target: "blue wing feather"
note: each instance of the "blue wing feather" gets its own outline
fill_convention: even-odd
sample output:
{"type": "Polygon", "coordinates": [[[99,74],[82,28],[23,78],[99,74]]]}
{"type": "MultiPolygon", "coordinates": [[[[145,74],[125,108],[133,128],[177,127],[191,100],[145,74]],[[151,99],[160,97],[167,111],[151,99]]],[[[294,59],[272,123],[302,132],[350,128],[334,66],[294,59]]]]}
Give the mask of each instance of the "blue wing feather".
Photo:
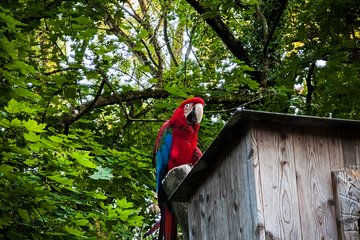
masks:
{"type": "Polygon", "coordinates": [[[161,187],[161,182],[165,176],[167,172],[167,168],[169,160],[172,143],[172,132],[170,128],[165,128],[163,134],[162,132],[161,138],[157,147],[157,151],[155,152],[156,166],[156,191],[158,192],[160,185],[161,187]]]}

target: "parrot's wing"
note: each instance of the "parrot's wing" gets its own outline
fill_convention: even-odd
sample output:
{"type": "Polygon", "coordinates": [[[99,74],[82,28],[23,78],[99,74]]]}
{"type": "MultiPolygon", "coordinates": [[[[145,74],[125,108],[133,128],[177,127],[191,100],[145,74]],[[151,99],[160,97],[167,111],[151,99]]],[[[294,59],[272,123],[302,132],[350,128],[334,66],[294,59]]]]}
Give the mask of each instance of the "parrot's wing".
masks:
{"type": "Polygon", "coordinates": [[[159,132],[154,151],[154,157],[156,168],[156,191],[158,192],[160,185],[161,187],[161,182],[164,178],[167,172],[168,165],[172,143],[173,138],[172,131],[172,130],[169,123],[165,122],[163,126],[161,128],[159,132]]]}

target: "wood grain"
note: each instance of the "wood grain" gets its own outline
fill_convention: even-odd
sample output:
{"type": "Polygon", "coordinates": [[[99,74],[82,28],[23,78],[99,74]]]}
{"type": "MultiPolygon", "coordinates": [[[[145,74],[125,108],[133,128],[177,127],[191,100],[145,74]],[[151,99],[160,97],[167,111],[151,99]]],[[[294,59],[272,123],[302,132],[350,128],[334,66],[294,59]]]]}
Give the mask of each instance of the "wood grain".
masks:
{"type": "Polygon", "coordinates": [[[297,175],[297,182],[298,190],[302,235],[302,239],[337,239],[336,223],[335,218],[335,209],[333,205],[333,194],[331,182],[330,156],[329,155],[325,132],[320,129],[306,128],[297,128],[293,133],[295,164],[297,175]]]}
{"type": "Polygon", "coordinates": [[[262,196],[263,211],[265,231],[265,237],[270,236],[274,239],[301,239],[301,234],[300,221],[296,180],[296,176],[291,132],[289,128],[284,128],[280,129],[274,125],[270,125],[265,128],[257,129],[256,134],[258,165],[255,167],[259,168],[260,178],[257,182],[262,184],[257,186],[261,192],[260,194],[258,190],[258,195],[262,196]]]}
{"type": "Polygon", "coordinates": [[[251,132],[250,136],[251,142],[251,157],[253,162],[254,174],[255,187],[256,197],[256,205],[258,222],[257,231],[259,235],[260,239],[265,239],[265,229],[264,210],[263,195],[262,188],[259,186],[262,186],[261,172],[260,171],[259,153],[257,135],[257,128],[253,128],[249,131],[251,132]]]}
{"type": "Polygon", "coordinates": [[[331,131],[327,131],[327,136],[325,141],[328,148],[328,150],[330,161],[330,166],[331,170],[336,170],[344,168],[345,165],[344,160],[343,146],[342,143],[341,133],[338,129],[334,129],[331,131]]]}

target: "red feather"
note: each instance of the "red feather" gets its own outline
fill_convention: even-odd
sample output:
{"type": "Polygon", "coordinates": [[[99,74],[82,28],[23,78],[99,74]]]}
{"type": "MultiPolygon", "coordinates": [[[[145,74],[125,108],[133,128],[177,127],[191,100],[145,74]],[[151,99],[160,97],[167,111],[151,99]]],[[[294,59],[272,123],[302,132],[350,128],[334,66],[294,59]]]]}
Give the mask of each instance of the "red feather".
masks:
{"type": "Polygon", "coordinates": [[[194,158],[195,152],[198,156],[197,146],[198,136],[199,124],[191,125],[188,124],[186,119],[184,116],[184,106],[189,103],[197,104],[198,103],[204,105],[203,99],[197,97],[185,100],[175,111],[169,122],[173,129],[173,143],[172,148],[170,154],[170,158],[168,166],[168,171],[175,167],[185,164],[195,164],[200,157],[194,158]]]}

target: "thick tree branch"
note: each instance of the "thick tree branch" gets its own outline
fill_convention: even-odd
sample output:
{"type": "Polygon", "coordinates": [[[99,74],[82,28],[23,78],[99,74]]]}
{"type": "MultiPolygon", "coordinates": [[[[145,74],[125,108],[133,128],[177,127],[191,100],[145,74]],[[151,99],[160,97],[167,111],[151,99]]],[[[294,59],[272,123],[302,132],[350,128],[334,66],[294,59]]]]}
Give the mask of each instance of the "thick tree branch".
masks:
{"type": "MultiPolygon", "coordinates": [[[[169,92],[161,89],[146,89],[144,90],[123,92],[111,95],[112,96],[103,96],[99,97],[97,101],[91,106],[94,108],[98,108],[110,105],[118,104],[120,102],[125,102],[137,100],[156,99],[164,99],[170,96],[169,92]]],[[[253,100],[254,96],[245,94],[235,94],[230,96],[226,96],[221,94],[217,92],[218,94],[213,96],[205,97],[204,98],[207,104],[242,104],[253,100]]],[[[84,108],[89,104],[85,103],[80,109],[84,108]]]]}
{"type": "MultiPolygon", "coordinates": [[[[215,31],[224,43],[233,54],[238,59],[245,62],[247,65],[251,65],[248,53],[243,43],[234,36],[234,35],[223,21],[219,15],[217,15],[214,17],[205,18],[205,20],[210,27],[215,31]]],[[[201,15],[202,15],[210,11],[210,10],[203,6],[200,2],[201,1],[193,0],[185,0],[201,15]]]]}
{"type": "MultiPolygon", "coordinates": [[[[137,100],[162,99],[167,98],[171,96],[167,91],[160,89],[149,89],[137,91],[130,91],[118,93],[112,87],[110,83],[107,83],[107,77],[102,76],[101,71],[99,72],[103,78],[98,91],[96,95],[92,101],[85,103],[78,108],[79,114],[72,116],[65,121],[64,125],[64,133],[68,134],[70,125],[81,118],[95,108],[99,108],[111,105],[118,104],[122,108],[128,122],[126,124],[133,122],[139,121],[146,122],[156,122],[160,119],[138,119],[146,113],[148,109],[144,109],[138,113],[133,116],[129,116],[129,115],[123,107],[122,103],[127,102],[131,102],[137,100]],[[108,86],[113,93],[113,95],[109,96],[100,96],[105,84],[108,86]]],[[[206,103],[206,104],[221,105],[228,105],[245,106],[257,101],[263,98],[254,99],[254,95],[242,94],[237,94],[225,96],[218,93],[216,96],[203,97],[206,103]]]]}

